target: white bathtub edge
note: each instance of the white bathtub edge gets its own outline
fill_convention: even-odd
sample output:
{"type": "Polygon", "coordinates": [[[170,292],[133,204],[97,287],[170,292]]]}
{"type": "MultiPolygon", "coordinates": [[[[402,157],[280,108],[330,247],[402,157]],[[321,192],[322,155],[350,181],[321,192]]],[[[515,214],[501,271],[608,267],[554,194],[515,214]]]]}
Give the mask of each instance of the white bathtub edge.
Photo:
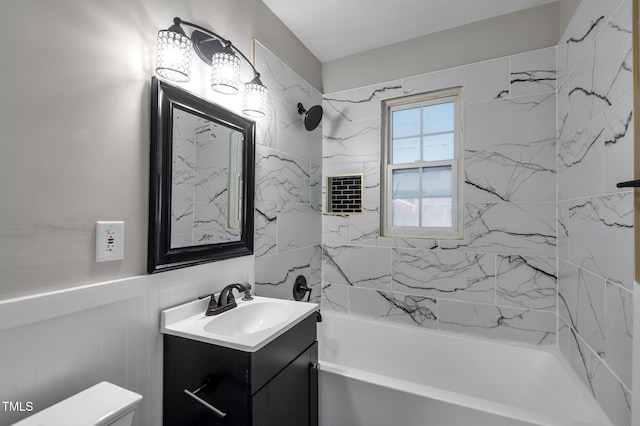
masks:
{"type": "Polygon", "coordinates": [[[355,380],[370,384],[388,387],[405,393],[466,407],[476,410],[490,413],[542,426],[552,425],[557,426],[602,426],[602,423],[590,422],[579,422],[566,419],[560,419],[529,410],[458,393],[411,382],[339,365],[328,361],[318,360],[319,371],[340,375],[355,380]]]}

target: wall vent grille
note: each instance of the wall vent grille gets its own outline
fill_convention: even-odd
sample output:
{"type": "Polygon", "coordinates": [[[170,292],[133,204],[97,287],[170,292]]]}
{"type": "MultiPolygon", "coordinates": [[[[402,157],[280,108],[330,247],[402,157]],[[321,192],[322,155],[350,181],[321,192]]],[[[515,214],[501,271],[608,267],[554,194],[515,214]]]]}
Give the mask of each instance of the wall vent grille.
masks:
{"type": "Polygon", "coordinates": [[[351,174],[349,175],[327,176],[327,214],[358,214],[362,213],[363,186],[363,174],[351,174]]]}

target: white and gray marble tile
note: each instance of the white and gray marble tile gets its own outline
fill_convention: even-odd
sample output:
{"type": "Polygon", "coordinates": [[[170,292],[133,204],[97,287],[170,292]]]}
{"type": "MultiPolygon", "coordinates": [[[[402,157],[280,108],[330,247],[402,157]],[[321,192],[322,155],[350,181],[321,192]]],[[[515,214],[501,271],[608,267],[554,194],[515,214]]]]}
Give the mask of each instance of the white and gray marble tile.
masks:
{"type": "Polygon", "coordinates": [[[572,342],[570,363],[580,378],[592,394],[615,426],[628,426],[631,422],[631,393],[613,374],[602,361],[580,337],[572,332],[572,342]]]}
{"type": "Polygon", "coordinates": [[[556,51],[555,47],[552,47],[516,55],[510,56],[510,96],[513,97],[539,93],[552,92],[556,90],[556,51]]]}
{"type": "Polygon", "coordinates": [[[186,201],[188,202],[172,201],[171,220],[171,247],[174,248],[192,246],[193,244],[193,224],[194,206],[192,202],[186,201]]]}
{"type": "Polygon", "coordinates": [[[558,87],[557,98],[557,132],[558,142],[560,143],[564,141],[570,135],[568,134],[569,130],[567,125],[569,120],[569,100],[567,92],[568,83],[565,81],[562,85],[558,87]]]}
{"type": "Polygon", "coordinates": [[[371,204],[374,203],[380,203],[380,162],[367,162],[363,164],[363,203],[371,204]]]}
{"type": "Polygon", "coordinates": [[[300,101],[307,109],[314,105],[321,104],[321,94],[260,43],[255,41],[255,66],[259,71],[261,80],[268,90],[269,94],[289,105],[296,106],[300,101]]]}
{"type": "Polygon", "coordinates": [[[467,203],[464,207],[464,219],[465,227],[463,240],[439,240],[439,246],[444,249],[459,249],[465,251],[542,256],[556,256],[556,208],[555,203],[501,203],[467,203]]]}
{"type": "Polygon", "coordinates": [[[614,425],[617,426],[626,426],[631,424],[631,404],[632,394],[612,373],[603,363],[595,372],[592,380],[595,397],[598,402],[614,425]]]}
{"type": "Polygon", "coordinates": [[[560,259],[569,260],[569,231],[568,227],[569,213],[569,201],[559,200],[557,204],[557,241],[558,249],[557,254],[560,259]]]}
{"type": "Polygon", "coordinates": [[[422,238],[405,238],[385,237],[380,235],[380,210],[377,204],[363,204],[363,214],[358,214],[350,215],[349,240],[351,244],[387,247],[398,247],[428,249],[434,249],[438,247],[437,240],[422,238]]]}
{"type": "Polygon", "coordinates": [[[363,213],[351,215],[350,226],[350,243],[358,245],[376,245],[380,234],[380,219],[379,208],[377,204],[363,204],[363,213]]]}
{"type": "Polygon", "coordinates": [[[496,303],[499,305],[530,309],[550,311],[556,311],[557,301],[557,271],[555,257],[537,257],[514,255],[497,255],[496,289],[496,303]]]}
{"type": "Polygon", "coordinates": [[[289,202],[308,203],[310,199],[310,165],[308,161],[266,147],[256,146],[256,188],[255,199],[259,201],[289,202]]]}
{"type": "Polygon", "coordinates": [[[330,311],[346,313],[348,312],[349,296],[349,287],[335,284],[322,284],[322,292],[321,309],[324,311],[330,311]]]}
{"type": "Polygon", "coordinates": [[[555,313],[495,306],[448,300],[438,300],[438,322],[440,330],[465,333],[483,337],[523,342],[542,345],[556,345],[556,318],[555,313]]]}
{"type": "Polygon", "coordinates": [[[558,145],[558,199],[568,199],[602,194],[604,192],[605,172],[603,165],[605,160],[605,141],[604,120],[602,114],[586,126],[573,134],[567,139],[558,145]]]}
{"type": "Polygon", "coordinates": [[[621,5],[624,1],[625,0],[605,0],[605,15],[607,18],[612,16],[621,5]]]}
{"type": "Polygon", "coordinates": [[[355,314],[386,321],[423,327],[433,329],[437,328],[437,304],[435,299],[420,296],[377,290],[353,287],[349,287],[349,312],[355,314]]]}
{"type": "Polygon", "coordinates": [[[278,101],[271,93],[268,97],[268,102],[269,112],[265,118],[256,121],[256,128],[255,132],[256,144],[272,148],[277,148],[278,132],[277,134],[278,105],[278,101]]]}
{"type": "Polygon", "coordinates": [[[564,260],[558,259],[558,278],[557,282],[558,288],[558,317],[566,322],[571,326],[575,328],[576,321],[579,290],[579,272],[578,268],[564,260]]]}
{"type": "Polygon", "coordinates": [[[230,162],[229,145],[229,136],[221,138],[220,137],[196,141],[195,154],[195,175],[194,194],[196,203],[207,203],[226,204],[229,196],[228,190],[230,162]]]}
{"type": "Polygon", "coordinates": [[[569,207],[569,246],[571,262],[608,280],[631,289],[633,280],[633,192],[627,192],[589,198],[572,200],[569,207]]]}
{"type": "Polygon", "coordinates": [[[256,295],[286,299],[292,298],[293,285],[297,276],[302,275],[306,278],[308,285],[313,288],[318,288],[317,294],[320,295],[321,275],[321,256],[322,250],[320,246],[312,246],[275,255],[258,257],[255,260],[255,291],[256,295]]]}
{"type": "Polygon", "coordinates": [[[393,250],[392,273],[392,287],[394,291],[436,298],[446,298],[489,303],[493,303],[495,299],[496,272],[495,267],[495,254],[470,253],[434,250],[405,249],[397,248],[393,250]]]}
{"type": "Polygon", "coordinates": [[[605,25],[595,42],[595,61],[593,87],[594,91],[607,99],[609,107],[631,92],[633,84],[632,13],[632,0],[626,0],[605,25]]]}
{"type": "Polygon", "coordinates": [[[188,233],[171,233],[171,248],[175,248],[188,247],[193,246],[193,232],[188,233]]]}
{"type": "Polygon", "coordinates": [[[277,222],[278,218],[277,213],[279,208],[277,202],[261,201],[257,201],[255,204],[254,227],[254,253],[256,257],[272,255],[277,253],[277,222]]]}
{"type": "Polygon", "coordinates": [[[379,162],[380,146],[380,119],[375,119],[355,122],[347,122],[335,125],[327,125],[323,127],[323,163],[330,164],[340,163],[369,162],[379,162]]]}
{"type": "Polygon", "coordinates": [[[509,57],[485,61],[407,78],[403,80],[403,90],[405,94],[411,94],[432,91],[452,87],[463,86],[464,96],[464,101],[468,104],[509,97],[509,57]]]}
{"type": "Polygon", "coordinates": [[[547,147],[556,146],[556,93],[547,93],[466,105],[465,110],[465,149],[477,151],[490,150],[498,151],[502,150],[547,147]]]}
{"type": "Polygon", "coordinates": [[[194,187],[196,176],[196,172],[194,163],[193,144],[191,144],[191,156],[187,158],[188,152],[184,152],[185,143],[180,142],[179,145],[178,151],[172,162],[172,179],[171,184],[172,196],[172,200],[184,202],[194,202],[194,187]]]}
{"type": "Polygon", "coordinates": [[[346,245],[350,243],[350,215],[328,215],[324,214],[322,218],[322,240],[324,244],[342,244],[346,245]]]}
{"type": "Polygon", "coordinates": [[[343,122],[350,122],[374,119],[378,119],[381,115],[381,101],[385,99],[397,97],[402,95],[402,82],[399,80],[330,94],[323,95],[323,123],[327,125],[336,125],[343,122]]]}
{"type": "Polygon", "coordinates": [[[604,27],[605,19],[605,12],[603,0],[590,0],[592,1],[582,2],[574,14],[558,44],[558,56],[557,60],[558,74],[559,81],[562,81],[571,71],[578,62],[584,53],[592,44],[599,32],[604,27]]]}
{"type": "Polygon", "coordinates": [[[379,236],[377,239],[376,244],[381,247],[402,248],[406,248],[425,249],[432,250],[438,248],[438,241],[434,239],[422,238],[400,238],[379,236]]]}
{"type": "Polygon", "coordinates": [[[174,115],[175,116],[173,129],[172,144],[173,148],[172,165],[172,200],[177,201],[185,202],[189,201],[193,202],[193,187],[195,180],[195,117],[179,109],[176,109],[174,115]]]}
{"type": "Polygon", "coordinates": [[[627,188],[617,188],[616,184],[620,182],[631,180],[633,176],[634,139],[633,118],[633,97],[631,93],[618,102],[604,112],[604,133],[603,133],[605,149],[604,148],[605,164],[605,193],[610,193],[630,190],[627,188]]]}
{"type": "Polygon", "coordinates": [[[586,49],[584,55],[568,78],[569,112],[568,126],[570,134],[579,129],[630,92],[632,85],[632,53],[630,0],[618,10],[609,22],[603,25],[598,37],[593,44],[586,49]]]}
{"type": "Polygon", "coordinates": [[[322,271],[324,283],[391,290],[391,248],[341,245],[324,245],[323,249],[323,266],[322,271]]]}
{"type": "Polygon", "coordinates": [[[230,228],[228,225],[228,203],[224,202],[220,203],[214,202],[209,203],[196,203],[193,219],[193,223],[194,245],[199,245],[232,241],[238,241],[241,236],[241,228],[230,228]]]}
{"type": "Polygon", "coordinates": [[[555,193],[556,181],[556,148],[545,148],[544,149],[500,151],[466,151],[464,169],[465,179],[464,198],[466,202],[521,201],[553,201],[557,198],[555,193]]]}
{"type": "Polygon", "coordinates": [[[591,394],[595,396],[593,380],[598,370],[603,367],[601,360],[582,339],[578,333],[573,329],[571,329],[570,340],[570,354],[569,363],[580,379],[585,385],[587,387],[591,394]]]}
{"type": "Polygon", "coordinates": [[[309,246],[315,246],[322,243],[321,227],[322,223],[322,217],[320,206],[316,205],[295,203],[285,203],[283,207],[277,214],[277,251],[280,253],[309,246]]]}
{"type": "Polygon", "coordinates": [[[227,134],[229,133],[229,129],[223,127],[218,124],[208,120],[202,117],[196,116],[194,118],[195,122],[195,126],[194,130],[195,134],[195,141],[207,141],[211,139],[222,135],[221,129],[227,134]]]}
{"type": "Polygon", "coordinates": [[[604,332],[605,310],[605,280],[597,276],[564,261],[559,261],[558,289],[559,297],[559,312],[561,316],[586,341],[593,350],[599,354],[604,354],[605,348],[605,336],[604,332]]]}
{"type": "Polygon", "coordinates": [[[610,105],[610,103],[604,94],[598,93],[594,90],[594,69],[596,65],[596,60],[594,47],[592,44],[586,51],[584,55],[568,77],[566,83],[567,87],[566,92],[568,96],[568,118],[566,124],[566,134],[571,135],[585,125],[610,105]]]}
{"type": "Polygon", "coordinates": [[[323,183],[322,174],[321,157],[314,161],[310,162],[310,203],[319,205],[323,205],[323,183]]]}
{"type": "Polygon", "coordinates": [[[606,290],[606,309],[605,330],[606,350],[604,359],[607,364],[616,374],[629,390],[632,388],[632,369],[633,347],[633,293],[614,284],[607,283],[606,290]]]}
{"type": "Polygon", "coordinates": [[[319,162],[322,157],[322,128],[320,125],[312,131],[307,131],[304,126],[303,116],[299,114],[296,107],[279,102],[278,105],[277,136],[277,146],[278,150],[310,161],[319,162]]]}
{"type": "Polygon", "coordinates": [[[570,354],[571,334],[571,329],[568,323],[561,318],[558,318],[558,344],[560,351],[565,358],[565,359],[569,360],[571,356],[570,354]]]}

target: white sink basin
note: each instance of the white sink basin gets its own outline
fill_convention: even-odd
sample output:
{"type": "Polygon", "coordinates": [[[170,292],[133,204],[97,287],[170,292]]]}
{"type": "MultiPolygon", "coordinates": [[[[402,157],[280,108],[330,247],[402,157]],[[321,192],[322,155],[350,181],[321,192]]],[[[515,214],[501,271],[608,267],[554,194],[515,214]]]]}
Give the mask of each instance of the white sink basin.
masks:
{"type": "Polygon", "coordinates": [[[254,352],[261,348],[319,309],[318,304],[260,297],[255,297],[250,301],[243,301],[237,298],[237,307],[216,316],[205,316],[204,314],[210,299],[198,300],[163,311],[161,315],[161,329],[162,333],[218,345],[249,352],[254,352]]]}
{"type": "Polygon", "coordinates": [[[223,336],[231,336],[235,335],[256,333],[274,327],[276,327],[285,322],[290,316],[293,310],[292,306],[270,301],[258,301],[254,303],[244,303],[233,309],[210,319],[204,327],[205,332],[223,336]]]}

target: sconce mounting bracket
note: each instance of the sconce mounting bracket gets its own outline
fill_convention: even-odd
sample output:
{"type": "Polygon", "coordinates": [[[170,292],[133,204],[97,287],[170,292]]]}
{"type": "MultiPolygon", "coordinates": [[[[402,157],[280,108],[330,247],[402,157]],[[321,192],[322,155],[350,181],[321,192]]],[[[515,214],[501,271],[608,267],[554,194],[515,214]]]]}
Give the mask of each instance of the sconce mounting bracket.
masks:
{"type": "Polygon", "coordinates": [[[212,65],[212,57],[214,53],[224,50],[224,47],[221,41],[205,33],[198,30],[194,30],[191,36],[193,47],[198,56],[208,65],[212,65]]]}

